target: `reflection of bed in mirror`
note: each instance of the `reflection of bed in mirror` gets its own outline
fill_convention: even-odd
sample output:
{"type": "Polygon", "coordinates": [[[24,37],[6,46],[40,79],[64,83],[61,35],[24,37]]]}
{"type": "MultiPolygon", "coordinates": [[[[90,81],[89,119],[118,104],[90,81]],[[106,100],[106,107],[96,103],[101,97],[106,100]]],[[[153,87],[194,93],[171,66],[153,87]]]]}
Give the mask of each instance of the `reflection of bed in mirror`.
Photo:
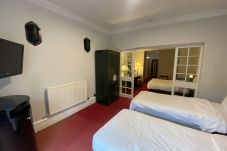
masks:
{"type": "MultiPolygon", "coordinates": [[[[148,82],[147,87],[149,91],[163,94],[167,94],[171,95],[172,87],[172,80],[160,79],[154,78],[152,79],[148,82]]],[[[178,87],[177,90],[176,88],[174,94],[177,95],[183,96],[183,94],[188,97],[192,97],[194,96],[194,92],[191,91],[191,90],[178,87]]]]}

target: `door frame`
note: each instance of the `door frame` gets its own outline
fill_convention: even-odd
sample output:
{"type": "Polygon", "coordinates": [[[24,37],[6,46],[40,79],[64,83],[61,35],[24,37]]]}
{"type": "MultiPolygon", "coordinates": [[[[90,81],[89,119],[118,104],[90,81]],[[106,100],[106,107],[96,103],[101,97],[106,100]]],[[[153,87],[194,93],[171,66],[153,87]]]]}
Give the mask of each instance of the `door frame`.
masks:
{"type": "Polygon", "coordinates": [[[134,96],[134,78],[135,74],[134,76],[135,72],[134,74],[135,68],[135,51],[133,50],[131,51],[120,51],[120,81],[119,88],[120,96],[128,98],[133,98],[134,96]],[[123,64],[122,63],[122,53],[125,53],[123,52],[128,53],[132,53],[131,71],[131,75],[130,77],[126,76],[127,77],[122,77],[122,65],[125,65],[123,64]],[[125,83],[130,82],[131,84],[131,86],[128,86],[126,83],[125,86],[122,85],[123,81],[127,82],[125,83]],[[126,89],[127,90],[130,89],[131,91],[131,95],[126,93],[126,89]],[[125,91],[125,93],[122,92],[123,88],[125,91]]]}
{"type": "MultiPolygon", "coordinates": [[[[177,44],[163,45],[149,46],[143,47],[139,47],[124,49],[119,50],[119,52],[132,51],[136,52],[137,51],[146,51],[159,50],[168,49],[172,48],[170,49],[175,49],[175,55],[176,55],[176,48],[181,47],[186,47],[190,46],[203,47],[201,48],[202,52],[201,50],[201,55],[200,59],[199,64],[200,69],[198,71],[198,75],[199,75],[197,84],[196,95],[198,94],[200,79],[202,67],[202,63],[204,51],[204,48],[205,42],[194,42],[196,43],[191,43],[177,44]]],[[[176,56],[175,56],[174,61],[174,68],[175,66],[175,62],[176,56]]],[[[171,94],[173,91],[173,82],[172,85],[172,90],[171,94]]],[[[174,70],[173,72],[173,80],[174,78],[174,70]]],[[[121,75],[121,70],[120,73],[121,75]]],[[[134,61],[135,63],[135,60],[134,61]]],[[[133,88],[134,90],[134,87],[133,88]]]]}
{"type": "MultiPolygon", "coordinates": [[[[190,88],[195,90],[194,95],[194,97],[197,97],[199,88],[200,78],[201,71],[202,67],[202,63],[204,50],[204,45],[198,44],[200,45],[189,45],[181,47],[176,47],[175,50],[174,66],[173,73],[172,86],[171,95],[174,95],[174,87],[176,86],[180,86],[186,88],[190,88]],[[183,81],[181,85],[177,85],[176,82],[177,81],[176,78],[177,65],[178,57],[178,53],[179,49],[185,48],[189,49],[194,47],[200,47],[200,53],[198,66],[197,81],[194,85],[194,83],[190,83],[185,81],[184,83],[183,81]]],[[[187,63],[186,67],[188,67],[188,60],[187,58],[187,63]]]]}

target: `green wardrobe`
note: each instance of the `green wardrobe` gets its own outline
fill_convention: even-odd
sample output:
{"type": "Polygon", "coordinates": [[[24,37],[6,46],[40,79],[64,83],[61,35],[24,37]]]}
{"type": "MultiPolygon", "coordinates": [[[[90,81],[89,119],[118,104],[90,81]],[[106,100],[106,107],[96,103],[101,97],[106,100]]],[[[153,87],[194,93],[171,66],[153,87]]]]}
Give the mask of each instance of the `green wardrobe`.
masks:
{"type": "Polygon", "coordinates": [[[108,105],[114,101],[119,97],[119,84],[120,60],[120,53],[115,51],[109,50],[97,50],[95,53],[95,69],[96,89],[96,97],[97,103],[108,105]]]}

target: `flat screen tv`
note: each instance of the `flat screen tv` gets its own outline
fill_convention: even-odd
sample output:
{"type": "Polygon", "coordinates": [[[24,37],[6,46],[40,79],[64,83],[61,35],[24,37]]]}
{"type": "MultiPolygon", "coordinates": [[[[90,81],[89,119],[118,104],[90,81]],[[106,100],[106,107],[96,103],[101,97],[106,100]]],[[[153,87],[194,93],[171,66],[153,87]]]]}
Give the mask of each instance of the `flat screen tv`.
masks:
{"type": "Polygon", "coordinates": [[[15,75],[22,74],[23,68],[23,62],[24,46],[20,44],[6,40],[0,38],[0,79],[3,78],[15,75]]]}

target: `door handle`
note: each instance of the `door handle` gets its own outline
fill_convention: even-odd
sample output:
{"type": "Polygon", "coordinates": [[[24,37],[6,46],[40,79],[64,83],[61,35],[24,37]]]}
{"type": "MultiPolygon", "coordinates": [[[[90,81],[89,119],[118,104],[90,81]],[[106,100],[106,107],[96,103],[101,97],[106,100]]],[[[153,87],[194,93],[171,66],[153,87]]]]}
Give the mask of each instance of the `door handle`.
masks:
{"type": "Polygon", "coordinates": [[[117,75],[115,73],[113,76],[113,81],[115,82],[117,79],[117,75]]]}
{"type": "Polygon", "coordinates": [[[31,117],[30,116],[25,118],[28,120],[31,120],[31,117]]]}

